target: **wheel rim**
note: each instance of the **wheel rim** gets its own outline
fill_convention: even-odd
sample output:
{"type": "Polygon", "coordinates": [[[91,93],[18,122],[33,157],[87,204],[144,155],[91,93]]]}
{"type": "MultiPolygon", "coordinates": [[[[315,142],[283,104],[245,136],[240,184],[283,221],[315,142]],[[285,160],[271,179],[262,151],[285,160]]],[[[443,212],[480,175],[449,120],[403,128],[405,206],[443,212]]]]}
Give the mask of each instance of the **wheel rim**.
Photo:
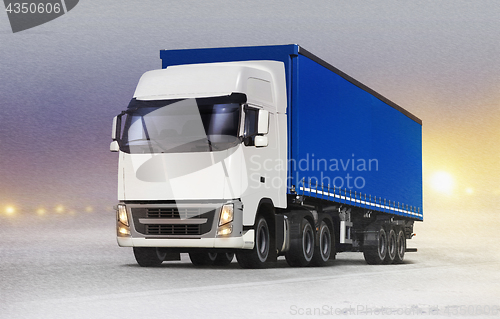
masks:
{"type": "Polygon", "coordinates": [[[320,250],[322,259],[326,261],[327,260],[329,259],[331,248],[331,240],[330,233],[328,228],[325,224],[322,228],[322,230],[320,238],[320,250]]]}
{"type": "Polygon", "coordinates": [[[395,231],[391,229],[389,233],[388,241],[388,245],[387,250],[388,257],[391,261],[395,258],[396,252],[396,237],[394,232],[395,231]]]}
{"type": "Polygon", "coordinates": [[[382,229],[381,229],[379,234],[378,249],[379,258],[382,260],[386,258],[385,257],[387,252],[386,242],[387,240],[386,238],[386,234],[384,230],[382,229]]]}
{"type": "Polygon", "coordinates": [[[162,251],[162,249],[158,248],[156,248],[156,253],[158,260],[158,261],[162,261],[165,260],[166,256],[166,251],[162,251]]]}
{"type": "Polygon", "coordinates": [[[267,228],[267,224],[263,218],[259,224],[257,235],[256,245],[257,245],[256,249],[258,254],[259,259],[263,262],[267,260],[267,258],[269,250],[269,233],[267,228]]]}
{"type": "Polygon", "coordinates": [[[217,253],[215,253],[209,252],[208,255],[209,260],[213,262],[217,257],[217,253]]]}
{"type": "Polygon", "coordinates": [[[303,245],[303,253],[306,260],[309,261],[312,259],[313,252],[314,246],[314,241],[313,237],[312,228],[308,222],[304,228],[303,237],[302,235],[303,245]]]}
{"type": "Polygon", "coordinates": [[[230,261],[232,261],[234,257],[234,253],[225,253],[226,259],[230,261]]]}
{"type": "Polygon", "coordinates": [[[403,230],[398,233],[397,244],[397,251],[398,257],[401,261],[402,260],[405,253],[405,248],[406,250],[403,230]]]}

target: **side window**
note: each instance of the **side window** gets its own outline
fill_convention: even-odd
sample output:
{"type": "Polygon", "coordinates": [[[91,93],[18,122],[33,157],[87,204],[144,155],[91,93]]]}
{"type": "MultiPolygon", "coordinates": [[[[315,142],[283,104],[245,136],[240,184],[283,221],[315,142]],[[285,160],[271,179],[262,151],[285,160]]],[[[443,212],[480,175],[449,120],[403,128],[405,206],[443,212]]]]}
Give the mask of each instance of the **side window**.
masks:
{"type": "Polygon", "coordinates": [[[244,140],[244,144],[247,146],[254,146],[254,140],[257,133],[258,113],[258,109],[250,108],[246,108],[245,111],[245,115],[244,140]]]}

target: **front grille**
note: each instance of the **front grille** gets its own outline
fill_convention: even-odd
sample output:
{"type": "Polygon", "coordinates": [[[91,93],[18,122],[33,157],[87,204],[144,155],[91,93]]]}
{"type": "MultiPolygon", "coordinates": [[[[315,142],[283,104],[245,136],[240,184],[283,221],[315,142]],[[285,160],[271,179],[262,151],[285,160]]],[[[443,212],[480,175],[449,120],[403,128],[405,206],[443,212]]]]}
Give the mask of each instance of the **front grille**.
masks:
{"type": "Polygon", "coordinates": [[[147,210],[147,217],[150,218],[180,218],[178,209],[176,208],[150,208],[148,209],[147,210]]]}
{"type": "Polygon", "coordinates": [[[197,236],[205,234],[211,231],[215,216],[216,209],[205,207],[178,207],[174,205],[165,206],[161,207],[132,207],[131,211],[134,227],[138,233],[154,236],[167,236],[171,235],[178,236],[197,236]],[[190,219],[206,219],[206,222],[201,224],[187,222],[185,223],[181,220],[188,220],[190,219]],[[165,221],[165,219],[173,219],[172,222],[165,221]]]}
{"type": "Polygon", "coordinates": [[[186,219],[198,216],[200,213],[199,209],[195,208],[182,208],[180,209],[176,207],[169,208],[147,208],[147,218],[177,218],[186,219]]]}
{"type": "Polygon", "coordinates": [[[185,225],[181,224],[169,225],[156,225],[146,225],[146,234],[149,235],[201,235],[201,225],[191,225],[189,224],[185,225]]]}

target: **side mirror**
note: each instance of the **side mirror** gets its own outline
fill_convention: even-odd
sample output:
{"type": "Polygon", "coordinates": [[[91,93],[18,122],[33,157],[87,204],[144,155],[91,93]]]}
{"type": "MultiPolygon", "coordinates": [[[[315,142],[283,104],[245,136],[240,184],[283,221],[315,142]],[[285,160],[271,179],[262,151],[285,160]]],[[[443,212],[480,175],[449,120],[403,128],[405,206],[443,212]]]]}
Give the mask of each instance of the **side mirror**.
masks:
{"type": "Polygon", "coordinates": [[[112,136],[112,140],[116,140],[117,138],[117,125],[119,116],[115,116],[113,119],[112,128],[112,133],[111,138],[112,136]]]}
{"type": "Polygon", "coordinates": [[[110,151],[113,152],[118,152],[119,150],[119,145],[118,141],[115,140],[111,142],[110,147],[110,151]]]}
{"type": "Polygon", "coordinates": [[[269,126],[269,111],[260,109],[262,110],[259,110],[258,121],[258,129],[257,133],[260,134],[268,134],[269,126]]]}
{"type": "Polygon", "coordinates": [[[255,138],[254,143],[256,147],[267,147],[268,145],[268,137],[266,136],[255,136],[255,138]]]}
{"type": "Polygon", "coordinates": [[[113,141],[111,142],[110,147],[110,151],[113,152],[118,152],[119,150],[119,144],[118,139],[120,135],[121,123],[121,118],[123,113],[113,118],[112,129],[112,134],[111,136],[113,141]]]}

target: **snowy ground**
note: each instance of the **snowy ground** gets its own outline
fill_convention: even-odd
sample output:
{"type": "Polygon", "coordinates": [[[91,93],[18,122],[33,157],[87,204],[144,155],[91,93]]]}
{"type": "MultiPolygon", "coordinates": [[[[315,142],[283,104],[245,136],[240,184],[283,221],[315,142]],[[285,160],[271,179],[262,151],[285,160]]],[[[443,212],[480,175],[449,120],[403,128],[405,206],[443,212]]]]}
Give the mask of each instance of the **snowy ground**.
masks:
{"type": "Polygon", "coordinates": [[[499,221],[490,226],[491,232],[474,231],[472,236],[448,232],[444,236],[438,220],[416,225],[417,237],[409,241],[409,247],[417,247],[419,252],[406,254],[406,263],[401,265],[371,266],[365,264],[361,253],[341,253],[330,266],[319,268],[291,268],[281,259],[274,268],[259,270],[240,269],[235,260],[228,268],[195,268],[184,255],[180,262],[165,262],[161,268],[141,268],[136,265],[131,249],[118,247],[114,235],[114,214],[83,213],[75,216],[18,217],[0,217],[0,318],[216,318],[284,318],[321,316],[328,317],[341,316],[349,318],[360,317],[449,317],[500,318],[500,256],[496,231],[499,221]]]}

